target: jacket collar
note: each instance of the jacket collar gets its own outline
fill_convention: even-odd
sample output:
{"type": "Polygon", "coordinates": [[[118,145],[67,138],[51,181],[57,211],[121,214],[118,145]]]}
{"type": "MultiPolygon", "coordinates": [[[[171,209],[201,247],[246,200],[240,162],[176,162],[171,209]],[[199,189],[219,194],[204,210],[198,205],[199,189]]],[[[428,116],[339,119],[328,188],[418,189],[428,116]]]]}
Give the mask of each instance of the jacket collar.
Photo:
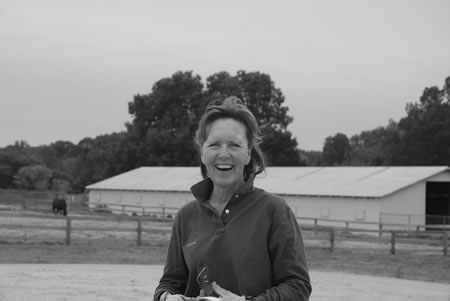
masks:
{"type": "MultiPolygon", "coordinates": [[[[214,184],[210,178],[205,178],[205,179],[201,181],[194,185],[190,188],[191,192],[198,201],[202,202],[208,200],[212,192],[214,184]]],[[[253,175],[248,178],[248,179],[245,183],[240,186],[238,190],[234,193],[243,194],[252,191],[253,191],[253,183],[255,176],[253,175]]]]}

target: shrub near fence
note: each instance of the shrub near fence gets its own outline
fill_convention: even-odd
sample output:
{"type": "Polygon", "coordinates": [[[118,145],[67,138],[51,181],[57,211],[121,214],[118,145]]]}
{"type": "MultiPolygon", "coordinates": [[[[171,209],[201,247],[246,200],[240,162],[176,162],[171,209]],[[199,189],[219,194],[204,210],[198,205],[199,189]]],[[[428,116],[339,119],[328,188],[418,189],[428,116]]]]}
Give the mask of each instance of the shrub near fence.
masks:
{"type": "MultiPolygon", "coordinates": [[[[7,189],[0,189],[0,203],[4,209],[15,210],[28,210],[40,212],[52,212],[52,204],[54,197],[59,193],[55,191],[28,191],[7,189]]],[[[67,206],[69,212],[84,213],[88,213],[88,196],[85,194],[65,194],[67,206]]]]}

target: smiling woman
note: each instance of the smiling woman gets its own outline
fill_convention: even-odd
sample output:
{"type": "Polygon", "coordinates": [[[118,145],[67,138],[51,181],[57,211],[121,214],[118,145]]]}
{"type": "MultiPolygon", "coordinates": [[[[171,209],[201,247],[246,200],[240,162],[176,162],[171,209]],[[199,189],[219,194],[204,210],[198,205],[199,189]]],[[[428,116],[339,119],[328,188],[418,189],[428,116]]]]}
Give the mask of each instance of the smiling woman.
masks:
{"type": "MultiPolygon", "coordinates": [[[[250,161],[244,167],[243,173],[245,181],[250,174],[256,175],[264,171],[266,163],[264,154],[259,146],[262,140],[260,130],[255,118],[248,108],[236,97],[230,97],[222,101],[214,101],[209,105],[200,121],[195,140],[198,147],[201,153],[206,141],[216,139],[217,137],[209,137],[212,125],[217,121],[229,120],[232,125],[245,132],[233,133],[231,128],[225,129],[230,132],[228,136],[222,138],[229,138],[234,147],[241,146],[245,146],[245,141],[250,152],[250,161]]],[[[201,167],[201,171],[204,178],[208,176],[205,164],[202,162],[201,167]]]]}
{"type": "Polygon", "coordinates": [[[280,197],[253,186],[253,181],[256,175],[265,171],[265,158],[259,146],[261,141],[259,128],[255,118],[248,108],[236,97],[229,97],[222,101],[215,101],[209,105],[200,121],[195,138],[201,158],[201,170],[204,180],[191,187],[191,191],[196,200],[192,201],[180,209],[175,219],[163,275],[155,292],[154,301],[174,301],[193,300],[202,297],[219,297],[223,301],[252,300],[308,300],[311,293],[311,284],[305,256],[301,232],[293,212],[284,200],[280,197]]]}
{"type": "Polygon", "coordinates": [[[207,138],[202,147],[201,152],[201,161],[205,166],[207,174],[215,184],[213,193],[210,197],[209,202],[217,209],[219,214],[221,213],[225,203],[238,188],[244,180],[244,168],[250,161],[251,157],[250,155],[251,149],[247,140],[245,126],[240,122],[230,118],[220,119],[215,121],[207,127],[207,138]]]}

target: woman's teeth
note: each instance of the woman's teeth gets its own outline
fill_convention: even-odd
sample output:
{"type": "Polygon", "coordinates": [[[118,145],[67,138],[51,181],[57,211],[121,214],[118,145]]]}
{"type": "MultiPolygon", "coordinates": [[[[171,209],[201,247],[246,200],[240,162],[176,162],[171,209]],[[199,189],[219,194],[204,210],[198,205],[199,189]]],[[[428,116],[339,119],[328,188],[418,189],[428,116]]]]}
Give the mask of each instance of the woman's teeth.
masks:
{"type": "Polygon", "coordinates": [[[232,169],[232,165],[222,164],[218,165],[215,165],[217,166],[215,167],[221,171],[227,171],[232,169]]]}

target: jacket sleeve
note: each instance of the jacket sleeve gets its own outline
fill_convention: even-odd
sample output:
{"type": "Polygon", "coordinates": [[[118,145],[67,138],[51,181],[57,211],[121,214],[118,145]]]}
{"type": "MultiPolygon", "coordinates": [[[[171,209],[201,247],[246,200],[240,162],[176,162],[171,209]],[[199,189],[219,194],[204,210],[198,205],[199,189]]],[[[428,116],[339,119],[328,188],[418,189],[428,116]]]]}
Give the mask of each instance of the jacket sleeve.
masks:
{"type": "Polygon", "coordinates": [[[255,297],[255,301],[308,301],[312,290],[302,236],[298,223],[291,209],[287,205],[280,214],[280,211],[274,218],[270,235],[268,245],[272,266],[273,287],[265,291],[265,293],[255,297]]]}
{"type": "Polygon", "coordinates": [[[176,217],[172,229],[171,238],[169,244],[164,271],[159,283],[155,291],[154,297],[154,301],[159,301],[160,296],[166,291],[170,292],[172,294],[183,294],[186,288],[188,276],[188,270],[184,258],[182,250],[181,234],[180,211],[176,217]]]}

